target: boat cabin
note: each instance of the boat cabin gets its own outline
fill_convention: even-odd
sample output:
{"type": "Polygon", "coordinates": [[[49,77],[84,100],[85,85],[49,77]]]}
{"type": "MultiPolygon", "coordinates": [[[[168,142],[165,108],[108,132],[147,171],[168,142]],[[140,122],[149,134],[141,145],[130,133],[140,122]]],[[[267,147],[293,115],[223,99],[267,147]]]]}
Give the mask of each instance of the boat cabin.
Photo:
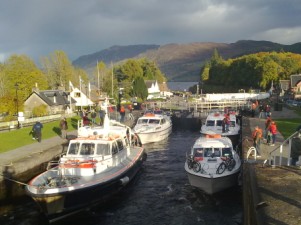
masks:
{"type": "MultiPolygon", "coordinates": [[[[221,113],[214,113],[210,115],[208,115],[208,116],[205,123],[205,126],[210,127],[222,127],[223,120],[225,117],[225,115],[221,113]]],[[[231,113],[230,116],[230,122],[229,127],[235,127],[236,125],[237,120],[236,119],[236,115],[235,113],[231,113]]]]}
{"type": "Polygon", "coordinates": [[[129,153],[127,148],[128,144],[127,138],[123,138],[119,136],[112,136],[104,137],[94,136],[90,138],[78,138],[70,141],[70,143],[66,155],[61,158],[59,165],[63,170],[63,175],[68,175],[89,176],[97,174],[110,167],[118,165],[122,160],[124,160],[129,153]]]}

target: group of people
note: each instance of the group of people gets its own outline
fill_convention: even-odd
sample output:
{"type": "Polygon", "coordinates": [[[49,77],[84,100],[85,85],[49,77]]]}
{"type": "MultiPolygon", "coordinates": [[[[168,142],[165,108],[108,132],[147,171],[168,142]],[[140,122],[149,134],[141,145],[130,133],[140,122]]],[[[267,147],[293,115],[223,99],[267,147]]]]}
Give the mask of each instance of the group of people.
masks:
{"type": "MultiPolygon", "coordinates": [[[[36,140],[41,143],[42,136],[42,132],[43,124],[39,121],[37,121],[33,126],[31,132],[30,132],[32,135],[32,139],[36,140]]],[[[95,110],[91,110],[91,120],[88,116],[88,112],[81,112],[82,122],[83,120],[83,126],[87,126],[91,124],[91,123],[96,124],[96,120],[97,114],[95,110]]],[[[67,136],[68,124],[65,116],[60,121],[59,125],[61,136],[61,138],[66,139],[67,139],[67,136]]],[[[106,114],[105,110],[101,109],[99,111],[100,124],[102,127],[104,120],[105,114],[106,114]]],[[[120,112],[120,122],[124,122],[125,114],[125,107],[121,105],[120,112]]],[[[129,119],[133,121],[134,118],[132,113],[133,109],[132,105],[128,105],[129,115],[129,119]]]]}
{"type": "Polygon", "coordinates": [[[261,155],[261,151],[260,149],[261,141],[262,139],[266,140],[266,144],[271,146],[275,146],[275,145],[277,130],[276,122],[271,119],[271,115],[269,114],[265,122],[265,128],[264,133],[262,129],[257,126],[255,128],[253,132],[252,131],[253,145],[255,147],[258,157],[262,156],[261,155]]]}

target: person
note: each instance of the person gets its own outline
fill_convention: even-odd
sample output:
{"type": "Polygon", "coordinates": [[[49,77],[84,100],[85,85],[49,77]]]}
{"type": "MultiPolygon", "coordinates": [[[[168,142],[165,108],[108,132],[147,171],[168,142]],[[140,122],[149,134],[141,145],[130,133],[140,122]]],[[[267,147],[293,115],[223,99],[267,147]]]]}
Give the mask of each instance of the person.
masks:
{"type": "Polygon", "coordinates": [[[277,131],[277,127],[275,122],[273,121],[272,121],[270,126],[269,129],[270,133],[271,131],[272,138],[272,142],[270,146],[275,146],[275,143],[277,131]]]}
{"type": "Polygon", "coordinates": [[[251,106],[251,116],[254,117],[255,116],[255,112],[256,108],[257,107],[255,103],[253,102],[251,106]]]}
{"type": "Polygon", "coordinates": [[[272,116],[268,115],[266,120],[265,123],[265,131],[264,138],[266,139],[267,143],[268,144],[269,144],[271,140],[270,141],[269,128],[272,121],[271,117],[272,116]]]}
{"type": "Polygon", "coordinates": [[[257,125],[252,133],[253,143],[254,148],[255,146],[257,156],[260,157],[261,157],[261,153],[260,149],[262,134],[262,129],[260,129],[257,125]]]}
{"type": "Polygon", "coordinates": [[[125,114],[125,109],[123,105],[120,107],[120,113],[121,119],[120,117],[120,122],[124,122],[125,114]]]}
{"type": "Polygon", "coordinates": [[[67,132],[68,126],[66,118],[64,117],[60,122],[61,136],[61,138],[66,139],[67,139],[67,132]]]}
{"type": "Polygon", "coordinates": [[[104,112],[103,108],[100,108],[99,114],[100,122],[100,126],[102,126],[104,121],[105,115],[105,110],[104,112]]]}
{"type": "Polygon", "coordinates": [[[228,114],[230,113],[226,114],[225,119],[226,117],[226,121],[224,122],[226,122],[225,127],[226,132],[229,132],[230,120],[230,114],[228,114]]]}
{"type": "Polygon", "coordinates": [[[132,115],[133,108],[131,104],[128,105],[129,113],[129,118],[130,120],[134,120],[133,113],[132,115]]]}
{"type": "Polygon", "coordinates": [[[33,134],[34,132],[34,137],[37,141],[38,139],[38,142],[41,142],[42,134],[42,129],[43,127],[42,122],[41,124],[38,120],[33,126],[32,129],[33,134]]]}
{"type": "Polygon", "coordinates": [[[93,109],[91,113],[91,119],[93,124],[96,124],[96,113],[94,109],[93,109]]]}
{"type": "Polygon", "coordinates": [[[227,121],[225,120],[227,120],[225,116],[222,121],[222,133],[225,133],[226,131],[226,127],[225,129],[227,121]]]}
{"type": "Polygon", "coordinates": [[[266,114],[265,116],[264,108],[263,104],[260,104],[259,109],[259,120],[261,118],[265,118],[266,114]]]}
{"type": "Polygon", "coordinates": [[[89,117],[88,119],[88,114],[84,114],[83,119],[82,117],[83,121],[83,126],[89,126],[90,122],[89,117]]]}
{"type": "Polygon", "coordinates": [[[271,115],[271,109],[270,105],[267,104],[265,108],[266,116],[266,117],[271,115]]]}

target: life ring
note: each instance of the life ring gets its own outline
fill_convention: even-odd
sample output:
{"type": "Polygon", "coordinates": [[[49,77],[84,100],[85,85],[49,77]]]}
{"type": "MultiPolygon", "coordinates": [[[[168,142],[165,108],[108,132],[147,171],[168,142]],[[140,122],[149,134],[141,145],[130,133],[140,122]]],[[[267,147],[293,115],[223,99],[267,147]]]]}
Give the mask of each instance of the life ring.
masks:
{"type": "Polygon", "coordinates": [[[219,134],[208,134],[207,133],[206,138],[221,138],[221,135],[219,134]]]}

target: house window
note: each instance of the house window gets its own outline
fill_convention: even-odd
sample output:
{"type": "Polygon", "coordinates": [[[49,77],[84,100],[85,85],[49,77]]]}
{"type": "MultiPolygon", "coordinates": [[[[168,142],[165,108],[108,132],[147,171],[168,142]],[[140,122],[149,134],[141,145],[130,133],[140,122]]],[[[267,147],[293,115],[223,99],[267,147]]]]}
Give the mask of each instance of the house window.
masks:
{"type": "Polygon", "coordinates": [[[75,92],[74,94],[75,98],[80,98],[81,97],[81,93],[79,92],[75,92]]]}

